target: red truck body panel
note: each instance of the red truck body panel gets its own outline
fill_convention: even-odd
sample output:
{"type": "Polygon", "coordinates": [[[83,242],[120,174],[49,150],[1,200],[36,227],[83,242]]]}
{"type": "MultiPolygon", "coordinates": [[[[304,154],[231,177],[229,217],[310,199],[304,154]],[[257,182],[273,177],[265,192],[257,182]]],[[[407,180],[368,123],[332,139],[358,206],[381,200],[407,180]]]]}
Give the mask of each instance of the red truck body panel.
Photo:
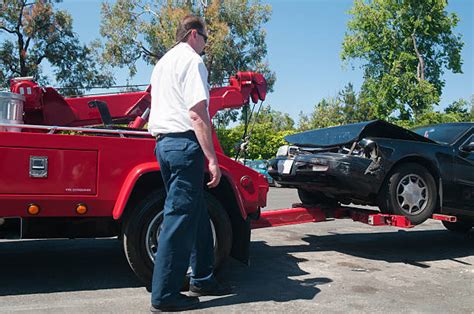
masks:
{"type": "MultiPolygon", "coordinates": [[[[0,139],[0,201],[2,205],[0,212],[3,217],[13,216],[28,217],[26,210],[30,203],[37,203],[42,209],[38,216],[77,216],[74,210],[77,203],[86,203],[89,207],[88,216],[113,216],[119,218],[134,185],[140,176],[147,172],[160,170],[154,155],[155,139],[151,137],[145,138],[125,138],[104,136],[63,135],[57,134],[1,132],[0,139]],[[29,178],[29,160],[30,156],[48,156],[48,178],[29,178]]],[[[218,152],[218,157],[222,172],[228,178],[237,197],[243,217],[265,205],[265,197],[268,186],[263,176],[218,152]],[[243,176],[248,177],[256,184],[246,188],[238,184],[243,176]]]]}

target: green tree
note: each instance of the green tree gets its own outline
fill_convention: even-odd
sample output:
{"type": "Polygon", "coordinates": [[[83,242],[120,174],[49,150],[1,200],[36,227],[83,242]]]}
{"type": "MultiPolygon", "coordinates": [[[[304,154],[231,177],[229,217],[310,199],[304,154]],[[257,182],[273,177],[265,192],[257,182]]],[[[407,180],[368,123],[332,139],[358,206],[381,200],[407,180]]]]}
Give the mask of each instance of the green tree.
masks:
{"type": "Polygon", "coordinates": [[[337,125],[341,124],[340,117],[341,119],[342,113],[341,106],[337,98],[324,98],[317,103],[314,107],[313,111],[309,114],[305,114],[301,111],[299,115],[298,130],[303,131],[337,125]]]}
{"type": "MultiPolygon", "coordinates": [[[[65,11],[55,9],[52,1],[5,0],[0,2],[0,34],[2,41],[0,48],[0,77],[2,86],[8,86],[8,79],[15,77],[32,76],[41,83],[45,84],[51,79],[42,73],[41,66],[45,61],[53,68],[55,82],[61,86],[71,87],[64,90],[65,94],[80,94],[83,89],[88,86],[107,86],[113,83],[113,77],[105,68],[100,66],[93,46],[82,45],[72,27],[72,17],[65,11]]],[[[53,2],[62,2],[57,0],[53,2]]]]}
{"type": "Polygon", "coordinates": [[[298,125],[297,129],[300,131],[305,131],[311,129],[311,123],[309,115],[306,114],[302,111],[300,111],[298,117],[298,125]]]}
{"type": "Polygon", "coordinates": [[[301,111],[299,118],[299,130],[306,130],[359,122],[375,119],[375,115],[371,107],[360,101],[359,97],[355,91],[352,83],[348,83],[338,94],[336,97],[323,98],[321,101],[316,104],[311,114],[305,116],[301,111]]]}
{"type": "MultiPolygon", "coordinates": [[[[284,139],[284,137],[290,134],[296,133],[295,129],[289,130],[282,130],[275,132],[271,123],[268,122],[256,124],[252,131],[251,136],[245,151],[240,151],[239,158],[254,159],[269,159],[274,157],[279,147],[288,143],[284,139]]],[[[240,145],[242,142],[242,135],[244,131],[244,125],[239,125],[230,129],[222,130],[218,134],[222,148],[227,156],[234,157],[236,156],[240,145]]]]}
{"type": "Polygon", "coordinates": [[[238,121],[239,117],[239,111],[235,109],[230,109],[226,110],[222,110],[216,113],[216,114],[213,119],[214,126],[219,129],[223,129],[227,128],[230,123],[238,121]]]}
{"type": "Polygon", "coordinates": [[[271,129],[275,132],[287,130],[290,130],[294,128],[294,121],[288,113],[284,113],[272,109],[271,106],[268,105],[261,108],[259,112],[254,112],[251,120],[257,124],[268,123],[271,125],[271,129]]]}
{"type": "Polygon", "coordinates": [[[456,73],[461,73],[461,51],[463,44],[460,35],[452,33],[459,20],[454,13],[450,14],[446,13],[447,0],[407,0],[403,1],[393,0],[356,0],[350,12],[352,18],[348,24],[348,30],[343,43],[341,57],[345,62],[355,59],[361,61],[364,72],[364,80],[360,95],[361,101],[366,107],[371,106],[375,116],[385,119],[397,112],[402,119],[410,119],[429,110],[438,102],[444,86],[443,74],[446,69],[456,73]]]}
{"type": "Polygon", "coordinates": [[[437,111],[426,111],[419,115],[413,120],[402,120],[392,119],[391,123],[392,122],[403,127],[407,128],[411,128],[417,126],[421,126],[425,125],[442,123],[461,122],[474,121],[473,117],[474,100],[474,96],[471,96],[470,102],[464,99],[460,99],[452,103],[445,108],[443,112],[437,111]]]}
{"type": "Polygon", "coordinates": [[[208,5],[203,6],[201,1],[183,0],[117,0],[114,4],[103,3],[101,33],[106,40],[104,58],[114,66],[129,67],[131,76],[135,75],[137,60],[143,60],[149,64],[155,64],[175,43],[175,34],[178,23],[185,15],[196,14],[204,17],[208,27],[209,38],[204,59],[206,65],[209,71],[209,82],[213,85],[221,85],[232,75],[239,71],[257,71],[264,74],[271,88],[275,80],[275,75],[265,61],[267,47],[265,42],[266,32],[261,26],[268,21],[271,13],[269,5],[262,5],[259,0],[213,0],[206,1],[208,5]]]}
{"type": "Polygon", "coordinates": [[[349,123],[353,123],[375,119],[376,117],[372,107],[366,103],[361,101],[359,97],[355,91],[352,83],[348,83],[344,88],[344,89],[339,92],[338,99],[342,106],[341,110],[344,118],[342,122],[346,124],[349,123]]]}
{"type": "Polygon", "coordinates": [[[474,122],[474,95],[471,95],[470,106],[470,114],[469,121],[474,122]]]}
{"type": "Polygon", "coordinates": [[[321,128],[338,125],[344,124],[346,120],[344,113],[343,107],[340,101],[337,97],[330,97],[328,98],[323,98],[320,102],[316,104],[313,111],[310,116],[310,129],[321,128]]]}
{"type": "MultiPolygon", "coordinates": [[[[295,133],[293,120],[288,114],[273,110],[270,106],[266,106],[259,111],[252,113],[252,118],[249,123],[247,131],[248,141],[245,151],[240,151],[240,158],[246,157],[248,159],[267,159],[275,157],[276,152],[278,148],[286,143],[284,137],[289,134],[295,133]]],[[[236,127],[229,129],[217,129],[218,136],[222,147],[227,156],[236,157],[240,145],[247,140],[242,138],[245,132],[245,125],[243,122],[236,127]]]]}
{"type": "Polygon", "coordinates": [[[450,114],[457,115],[461,121],[465,121],[469,120],[471,108],[472,108],[472,100],[471,98],[471,102],[467,100],[463,99],[458,99],[460,100],[455,101],[451,104],[445,109],[445,113],[450,114]]]}

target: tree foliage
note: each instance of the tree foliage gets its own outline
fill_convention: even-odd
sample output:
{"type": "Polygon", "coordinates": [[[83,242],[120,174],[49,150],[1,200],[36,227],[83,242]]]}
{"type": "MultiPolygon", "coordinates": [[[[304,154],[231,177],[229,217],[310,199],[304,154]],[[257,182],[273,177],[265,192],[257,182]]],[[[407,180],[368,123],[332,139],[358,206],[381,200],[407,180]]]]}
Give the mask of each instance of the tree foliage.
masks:
{"type": "Polygon", "coordinates": [[[456,101],[455,101],[451,104],[445,109],[445,113],[450,114],[454,114],[459,116],[461,120],[468,120],[470,116],[470,111],[472,111],[474,97],[471,97],[471,101],[466,100],[464,99],[460,99],[456,101]]]}
{"type": "Polygon", "coordinates": [[[61,2],[60,0],[48,1],[5,0],[0,3],[0,36],[5,39],[0,46],[0,84],[7,86],[9,78],[31,76],[42,83],[47,83],[50,78],[42,73],[41,66],[45,61],[49,62],[54,72],[56,83],[62,86],[72,87],[67,89],[64,93],[79,94],[83,88],[89,86],[107,86],[113,82],[113,77],[98,64],[93,48],[81,44],[77,36],[73,31],[71,15],[65,11],[54,9],[54,2],[61,2]]]}
{"type": "Polygon", "coordinates": [[[255,112],[255,109],[252,115],[252,120],[257,124],[269,123],[271,130],[274,132],[290,130],[294,128],[294,121],[288,113],[283,113],[279,111],[273,110],[269,105],[261,108],[255,112]]]}
{"type": "Polygon", "coordinates": [[[343,44],[341,56],[344,61],[360,60],[364,71],[364,82],[361,89],[360,100],[366,107],[373,106],[373,114],[380,118],[386,118],[397,112],[402,119],[410,119],[423,113],[439,102],[444,82],[442,75],[446,69],[456,73],[461,73],[461,50],[463,45],[460,35],[452,33],[459,20],[457,16],[446,12],[447,0],[355,0],[354,7],[348,12],[352,15],[343,44]]]}
{"type": "Polygon", "coordinates": [[[321,128],[343,124],[346,119],[346,115],[344,113],[344,109],[337,97],[328,97],[323,99],[315,105],[314,109],[309,118],[309,125],[306,126],[307,129],[312,129],[321,128]]]}
{"type": "Polygon", "coordinates": [[[209,80],[212,85],[222,85],[232,75],[239,71],[257,71],[265,75],[270,87],[276,79],[265,60],[267,49],[265,41],[266,34],[262,25],[268,21],[271,13],[270,6],[261,4],[259,0],[209,0],[207,6],[202,6],[200,1],[184,0],[118,0],[112,4],[105,2],[102,7],[103,20],[101,27],[101,34],[106,40],[104,58],[114,66],[129,67],[131,76],[135,75],[137,60],[143,60],[149,64],[154,64],[169,49],[175,44],[175,36],[178,23],[185,15],[192,14],[204,16],[208,28],[209,38],[204,59],[206,65],[209,71],[209,80]]]}
{"type": "Polygon", "coordinates": [[[423,126],[433,124],[445,123],[462,122],[474,122],[474,94],[469,101],[464,99],[460,99],[454,102],[449,105],[442,111],[435,111],[433,110],[424,112],[416,117],[418,119],[412,120],[390,119],[390,122],[406,128],[411,128],[419,126],[423,126]]]}
{"type": "Polygon", "coordinates": [[[242,123],[237,126],[230,129],[221,128],[217,128],[217,132],[222,148],[227,155],[232,157],[236,156],[242,143],[247,140],[242,137],[246,134],[249,138],[245,151],[240,151],[239,158],[256,159],[266,159],[273,158],[278,148],[286,143],[284,136],[297,132],[294,128],[294,121],[288,114],[273,110],[270,106],[260,109],[260,112],[254,112],[247,126],[247,131],[245,131],[245,123],[242,123]]]}
{"type": "Polygon", "coordinates": [[[361,102],[351,83],[348,83],[339,93],[336,97],[323,98],[322,100],[315,105],[313,112],[308,115],[300,113],[299,128],[301,130],[306,130],[359,122],[374,119],[374,114],[372,111],[373,107],[367,106],[361,102]]]}
{"type": "Polygon", "coordinates": [[[471,95],[470,106],[470,112],[469,121],[474,122],[474,95],[471,95]]]}

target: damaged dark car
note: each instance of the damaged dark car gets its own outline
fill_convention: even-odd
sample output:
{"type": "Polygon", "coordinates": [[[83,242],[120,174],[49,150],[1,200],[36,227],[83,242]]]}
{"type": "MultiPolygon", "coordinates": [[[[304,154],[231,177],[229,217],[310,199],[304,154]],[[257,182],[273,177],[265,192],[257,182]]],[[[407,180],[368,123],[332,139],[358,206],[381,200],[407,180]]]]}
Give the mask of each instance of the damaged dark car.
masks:
{"type": "Polygon", "coordinates": [[[381,120],[365,122],[313,130],[287,136],[285,140],[291,144],[280,148],[275,159],[270,160],[269,174],[283,187],[297,188],[300,199],[304,204],[324,204],[335,205],[339,203],[347,204],[351,203],[378,206],[383,213],[404,215],[414,224],[419,224],[431,217],[433,213],[439,213],[458,216],[458,222],[444,223],[448,229],[456,231],[465,231],[470,229],[474,222],[474,122],[450,123],[434,125],[408,130],[381,120]]]}

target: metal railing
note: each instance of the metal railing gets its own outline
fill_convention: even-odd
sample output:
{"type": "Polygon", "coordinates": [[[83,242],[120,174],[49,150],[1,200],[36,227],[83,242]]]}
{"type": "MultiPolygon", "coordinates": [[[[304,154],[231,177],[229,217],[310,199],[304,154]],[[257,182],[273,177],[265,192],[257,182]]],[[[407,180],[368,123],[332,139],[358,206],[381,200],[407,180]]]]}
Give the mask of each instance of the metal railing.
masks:
{"type": "Polygon", "coordinates": [[[49,134],[53,134],[58,131],[69,131],[87,133],[92,133],[111,134],[118,135],[121,137],[125,137],[125,135],[137,135],[145,137],[153,137],[146,131],[137,131],[129,130],[111,129],[93,128],[75,127],[53,126],[34,125],[22,124],[18,124],[4,123],[0,122],[0,127],[9,128],[22,129],[26,129],[47,130],[49,134]]]}

